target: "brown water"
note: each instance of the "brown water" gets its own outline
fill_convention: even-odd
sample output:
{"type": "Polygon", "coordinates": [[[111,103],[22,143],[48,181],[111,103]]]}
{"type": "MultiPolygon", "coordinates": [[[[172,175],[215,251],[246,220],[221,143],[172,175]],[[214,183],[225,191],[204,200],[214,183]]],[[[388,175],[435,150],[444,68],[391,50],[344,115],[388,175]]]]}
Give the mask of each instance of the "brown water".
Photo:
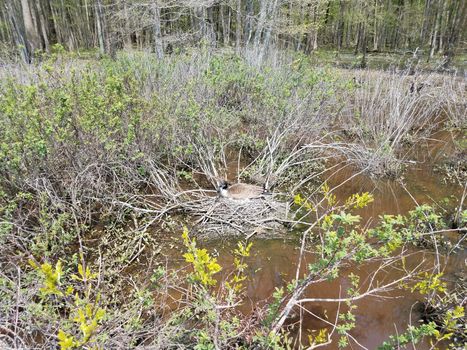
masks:
{"type": "MultiPolygon", "coordinates": [[[[459,197],[462,191],[459,185],[447,185],[442,182],[441,175],[434,171],[435,160],[449,147],[449,142],[441,139],[426,147],[417,159],[418,163],[414,164],[408,170],[402,183],[388,180],[374,182],[365,175],[358,175],[347,181],[355,172],[346,167],[327,179],[331,187],[339,186],[334,192],[339,200],[344,201],[349,195],[359,192],[371,192],[376,200],[359,213],[365,222],[373,222],[382,214],[405,214],[417,204],[428,203],[440,203],[442,199],[453,195],[459,197]]],[[[269,299],[276,287],[283,287],[295,277],[299,254],[299,238],[296,233],[290,233],[275,239],[254,239],[253,255],[248,260],[248,280],[246,288],[246,299],[240,310],[248,314],[257,305],[263,306],[269,299]]],[[[405,331],[409,324],[417,325],[420,318],[419,311],[421,296],[403,288],[384,294],[384,298],[367,297],[355,303],[358,307],[354,313],[356,317],[356,327],[349,333],[363,346],[368,349],[374,349],[390,336],[405,331]]],[[[338,298],[339,294],[343,296],[350,285],[348,274],[353,273],[359,275],[362,282],[378,267],[373,264],[366,264],[362,266],[350,266],[342,270],[340,279],[311,286],[306,293],[305,297],[322,298],[338,298]]],[[[302,314],[303,333],[324,328],[332,329],[318,318],[323,318],[332,322],[336,315],[339,305],[335,303],[318,303],[305,306],[315,315],[302,314]]],[[[231,266],[233,258],[230,254],[236,244],[235,240],[222,239],[205,243],[211,252],[217,252],[219,261],[222,266],[231,266]]],[[[450,257],[443,258],[448,273],[465,268],[466,251],[463,250],[450,257]]],[[[434,257],[431,251],[413,251],[413,255],[407,260],[407,265],[417,264],[423,259],[433,266],[434,257]]],[[[379,279],[393,280],[400,274],[396,269],[388,269],[379,279]]],[[[326,349],[337,349],[337,335],[331,345],[324,347],[326,349]]],[[[429,344],[418,344],[417,349],[421,350],[430,348],[429,344]]],[[[301,317],[298,312],[290,322],[298,321],[301,317]]],[[[349,340],[353,348],[360,348],[354,341],[349,340]]],[[[313,255],[309,255],[305,258],[308,262],[313,260],[313,255]]],[[[170,260],[173,254],[168,250],[166,256],[170,260]]],[[[340,305],[341,312],[346,310],[344,305],[340,305]]],[[[221,280],[229,271],[224,270],[221,280]]],[[[302,337],[306,344],[306,334],[302,337]]],[[[181,264],[179,259],[175,264],[181,264]]]]}
{"type": "MultiPolygon", "coordinates": [[[[354,312],[356,319],[356,327],[349,333],[368,349],[374,349],[384,341],[392,334],[404,332],[412,316],[412,323],[416,325],[419,318],[417,303],[422,298],[406,289],[402,289],[383,294],[386,299],[370,297],[355,302],[358,308],[354,312]]],[[[246,313],[257,305],[262,306],[276,287],[283,287],[294,278],[297,266],[298,251],[294,243],[282,240],[263,240],[259,239],[254,241],[255,254],[248,260],[249,266],[248,274],[247,297],[242,309],[246,313]]],[[[310,287],[303,297],[314,298],[333,298],[344,297],[346,291],[351,285],[348,276],[351,273],[359,275],[362,281],[378,267],[374,264],[367,264],[363,266],[345,268],[341,270],[340,278],[329,282],[317,284],[310,287]]],[[[306,304],[306,308],[316,315],[303,314],[303,332],[325,328],[332,329],[319,318],[323,318],[332,322],[335,318],[339,306],[341,314],[347,310],[345,304],[331,303],[306,304]]],[[[420,252],[414,254],[406,264],[418,264],[422,259],[426,259],[428,266],[433,260],[433,256],[428,253],[420,252]]],[[[226,244],[221,250],[220,259],[221,265],[228,266],[231,262],[231,258],[226,255],[229,250],[226,244]]],[[[380,282],[384,279],[394,279],[400,274],[394,268],[381,275],[380,282]]],[[[337,349],[337,337],[333,336],[333,343],[324,348],[328,349],[337,349]]],[[[290,323],[299,321],[300,317],[297,311],[290,323]]],[[[363,282],[362,291],[367,286],[363,282]]],[[[306,335],[302,337],[306,344],[306,335]]],[[[417,349],[424,349],[423,345],[417,349]]],[[[312,261],[311,256],[307,260],[312,261]]]]}
{"type": "MultiPolygon", "coordinates": [[[[414,199],[420,204],[439,200],[451,193],[459,193],[459,186],[450,186],[442,185],[438,176],[425,167],[409,170],[405,187],[409,190],[410,194],[399,184],[389,181],[375,183],[364,176],[359,176],[336,191],[338,198],[344,199],[350,194],[363,191],[371,191],[376,199],[371,205],[360,213],[366,221],[383,213],[392,214],[405,213],[415,206],[414,199]]],[[[410,323],[416,325],[420,317],[419,311],[421,296],[410,292],[410,290],[399,289],[386,294],[387,299],[369,297],[356,302],[356,328],[350,332],[362,345],[369,349],[374,349],[391,335],[403,332],[410,323]]],[[[242,309],[246,312],[253,309],[256,305],[263,305],[265,300],[274,293],[274,288],[284,286],[295,277],[299,253],[298,237],[293,236],[289,239],[254,239],[254,255],[248,260],[249,268],[249,281],[247,287],[247,299],[242,309]]],[[[374,271],[376,267],[373,263],[358,267],[352,267],[342,270],[341,277],[334,281],[315,285],[309,288],[305,297],[322,298],[336,298],[344,294],[350,284],[348,274],[353,273],[359,275],[362,281],[374,271]]],[[[334,319],[337,311],[338,303],[313,304],[306,307],[322,319],[326,316],[330,322],[334,319]]],[[[233,260],[228,255],[234,245],[229,242],[210,242],[209,247],[218,249],[221,266],[229,266],[233,260]]],[[[316,317],[304,314],[303,331],[330,328],[316,317]]],[[[434,255],[429,251],[418,251],[406,263],[415,264],[424,259],[433,266],[434,255]]],[[[446,262],[450,271],[467,257],[464,251],[446,262]]],[[[398,272],[394,269],[389,271],[381,277],[389,280],[397,278],[398,272]]],[[[337,349],[337,336],[334,340],[326,349],[337,349]]],[[[427,344],[417,345],[417,349],[430,349],[427,344]]],[[[348,178],[344,172],[339,175],[348,178]]],[[[341,305],[341,312],[346,308],[341,305]]]]}

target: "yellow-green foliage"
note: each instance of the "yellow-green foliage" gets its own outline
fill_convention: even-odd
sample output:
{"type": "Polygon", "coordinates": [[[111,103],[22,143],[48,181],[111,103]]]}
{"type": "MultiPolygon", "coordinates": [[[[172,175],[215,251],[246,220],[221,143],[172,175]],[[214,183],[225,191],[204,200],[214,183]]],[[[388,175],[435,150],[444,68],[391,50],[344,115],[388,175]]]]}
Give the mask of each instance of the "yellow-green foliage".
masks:
{"type": "Polygon", "coordinates": [[[413,291],[418,290],[422,294],[428,294],[432,292],[446,292],[446,283],[440,280],[444,273],[432,274],[426,272],[420,276],[422,280],[414,285],[411,290],[413,291]]]}
{"type": "Polygon", "coordinates": [[[56,311],[62,313],[65,311],[69,316],[65,323],[59,325],[57,336],[61,350],[80,349],[84,347],[98,349],[94,337],[100,324],[106,315],[106,311],[99,306],[100,302],[100,294],[93,296],[93,281],[98,277],[97,273],[93,273],[88,265],[85,269],[82,264],[78,264],[78,275],[71,275],[71,280],[77,281],[81,284],[75,287],[70,283],[62,283],[63,271],[62,264],[60,260],[56,263],[54,268],[49,262],[44,263],[39,266],[30,259],[29,263],[39,274],[45,286],[39,288],[44,298],[43,302],[53,307],[58,300],[61,310],[56,311]],[[50,295],[55,295],[61,299],[46,298],[50,295]],[[83,289],[84,286],[84,291],[80,293],[75,290],[79,289],[83,289]],[[75,293],[73,299],[70,295],[75,293]]]}
{"type": "Polygon", "coordinates": [[[246,245],[239,241],[237,245],[238,248],[234,250],[234,265],[236,272],[230,281],[226,281],[226,287],[236,293],[240,292],[243,286],[242,282],[247,279],[244,273],[248,265],[244,262],[244,258],[249,257],[251,248],[254,243],[251,242],[246,245]]]}
{"type": "Polygon", "coordinates": [[[232,349],[234,339],[243,331],[240,327],[242,323],[236,306],[242,302],[241,295],[243,289],[243,283],[247,278],[245,274],[247,266],[245,259],[251,255],[252,243],[246,243],[238,242],[236,247],[232,252],[234,256],[233,271],[220,289],[212,288],[217,282],[213,276],[221,270],[221,266],[217,263],[217,259],[212,257],[207,250],[198,248],[195,239],[189,237],[188,229],[184,228],[182,236],[187,252],[183,255],[186,262],[190,263],[192,270],[187,277],[187,281],[190,287],[190,302],[188,307],[180,311],[180,317],[190,322],[195,318],[198,325],[190,333],[196,344],[191,348],[202,350],[219,348],[232,349]]]}
{"type": "Polygon", "coordinates": [[[367,206],[370,203],[374,201],[374,197],[370,194],[367,192],[365,192],[361,194],[357,193],[350,196],[346,201],[346,207],[355,209],[358,208],[363,208],[367,206]]]}
{"type": "Polygon", "coordinates": [[[329,206],[331,207],[337,203],[337,200],[335,195],[333,194],[332,193],[330,188],[327,182],[323,182],[325,183],[321,186],[321,190],[324,196],[324,197],[327,201],[329,206]]]}
{"type": "Polygon", "coordinates": [[[449,339],[451,338],[455,331],[460,329],[460,327],[465,327],[465,324],[462,323],[462,319],[465,315],[465,311],[464,307],[460,305],[456,305],[453,309],[447,311],[443,318],[443,331],[448,332],[441,336],[438,332],[437,338],[438,340],[449,339]],[[457,323],[460,321],[460,324],[457,323]]]}
{"type": "Polygon", "coordinates": [[[62,291],[58,289],[60,286],[60,280],[63,274],[62,264],[60,260],[57,261],[55,268],[48,262],[44,263],[39,266],[32,260],[29,260],[29,264],[40,273],[44,281],[44,286],[39,289],[44,296],[49,294],[54,295],[63,296],[62,291]]]}
{"type": "Polygon", "coordinates": [[[196,239],[190,239],[187,228],[184,228],[182,236],[184,244],[188,251],[183,256],[187,262],[192,264],[193,270],[192,277],[195,281],[200,282],[203,286],[207,287],[215,285],[217,281],[212,277],[221,270],[221,266],[217,263],[217,259],[210,256],[206,249],[200,249],[196,247],[196,239]]]}
{"type": "Polygon", "coordinates": [[[310,346],[326,343],[328,340],[328,336],[326,327],[322,329],[320,329],[317,335],[313,337],[313,335],[308,335],[308,338],[310,346]]]}
{"type": "Polygon", "coordinates": [[[98,277],[98,274],[96,273],[92,273],[90,267],[88,266],[87,265],[84,271],[83,266],[82,264],[78,264],[78,275],[72,275],[71,278],[76,280],[83,281],[89,281],[94,279],[98,277]]]}
{"type": "MultiPolygon", "coordinates": [[[[327,182],[324,182],[320,189],[328,208],[329,214],[323,215],[320,221],[321,228],[325,230],[331,228],[334,223],[337,222],[349,225],[354,224],[359,222],[360,218],[359,216],[349,214],[344,211],[363,208],[370,204],[374,199],[370,193],[366,192],[353,194],[347,199],[343,205],[339,205],[336,195],[333,194],[327,182]],[[340,208],[339,214],[335,211],[340,208]]],[[[300,194],[296,194],[294,197],[294,204],[299,207],[295,214],[303,219],[313,213],[318,215],[318,208],[309,200],[305,198],[300,194]]],[[[320,203],[317,204],[319,208],[320,203]]]]}
{"type": "Polygon", "coordinates": [[[296,194],[294,197],[294,204],[300,206],[309,211],[315,210],[312,204],[305,198],[300,194],[296,194]]]}
{"type": "MultiPolygon", "coordinates": [[[[429,296],[428,302],[435,309],[439,307],[433,300],[439,300],[439,304],[444,305],[451,305],[448,310],[445,310],[443,306],[441,308],[437,323],[439,323],[437,327],[441,326],[441,331],[437,330],[437,329],[433,331],[434,338],[439,341],[442,340],[451,339],[455,332],[459,332],[461,328],[465,326],[462,319],[465,315],[464,308],[462,305],[452,305],[452,301],[450,299],[453,295],[447,290],[447,283],[441,280],[443,273],[432,274],[426,272],[419,275],[420,281],[415,284],[411,289],[411,291],[418,291],[422,294],[429,296]]],[[[454,294],[454,300],[456,300],[456,296],[454,294]]]]}
{"type": "Polygon", "coordinates": [[[434,236],[429,232],[447,230],[447,224],[442,220],[442,216],[436,212],[434,208],[425,204],[417,207],[406,215],[381,215],[379,225],[369,231],[371,236],[378,238],[382,244],[379,249],[381,254],[387,256],[395,251],[408,242],[415,244],[433,245],[429,242],[434,236]]]}

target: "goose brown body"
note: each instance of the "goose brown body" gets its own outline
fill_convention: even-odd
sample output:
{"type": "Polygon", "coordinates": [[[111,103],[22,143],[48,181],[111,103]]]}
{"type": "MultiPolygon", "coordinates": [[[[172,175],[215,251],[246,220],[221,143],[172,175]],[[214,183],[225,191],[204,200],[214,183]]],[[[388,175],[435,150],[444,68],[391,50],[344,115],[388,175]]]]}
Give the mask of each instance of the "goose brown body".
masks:
{"type": "Polygon", "coordinates": [[[265,192],[263,188],[259,186],[249,184],[239,183],[234,184],[230,185],[224,182],[219,188],[219,193],[221,197],[227,198],[241,200],[257,198],[262,196],[265,192]]]}

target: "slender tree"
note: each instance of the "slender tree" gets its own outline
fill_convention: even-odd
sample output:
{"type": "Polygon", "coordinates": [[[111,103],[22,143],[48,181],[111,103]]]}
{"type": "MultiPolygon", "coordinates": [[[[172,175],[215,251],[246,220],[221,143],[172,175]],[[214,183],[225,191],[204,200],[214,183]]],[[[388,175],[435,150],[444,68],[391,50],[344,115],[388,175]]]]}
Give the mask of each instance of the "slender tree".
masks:
{"type": "Polygon", "coordinates": [[[154,48],[157,56],[160,60],[164,55],[164,51],[162,39],[160,9],[157,3],[153,3],[151,7],[152,12],[153,16],[153,21],[154,43],[154,48]]]}
{"type": "Polygon", "coordinates": [[[21,0],[22,13],[24,25],[26,36],[25,38],[27,50],[29,51],[29,56],[32,57],[35,51],[41,48],[39,35],[37,31],[37,28],[33,20],[33,14],[28,0],[21,0]]]}

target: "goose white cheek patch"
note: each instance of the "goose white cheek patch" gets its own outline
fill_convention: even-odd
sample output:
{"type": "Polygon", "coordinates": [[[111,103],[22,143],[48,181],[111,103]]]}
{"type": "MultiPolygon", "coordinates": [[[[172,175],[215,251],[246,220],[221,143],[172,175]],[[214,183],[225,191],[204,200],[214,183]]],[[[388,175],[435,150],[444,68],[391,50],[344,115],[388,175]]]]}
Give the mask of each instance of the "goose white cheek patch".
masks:
{"type": "Polygon", "coordinates": [[[228,193],[227,189],[221,188],[219,192],[222,197],[228,197],[228,193]]]}

